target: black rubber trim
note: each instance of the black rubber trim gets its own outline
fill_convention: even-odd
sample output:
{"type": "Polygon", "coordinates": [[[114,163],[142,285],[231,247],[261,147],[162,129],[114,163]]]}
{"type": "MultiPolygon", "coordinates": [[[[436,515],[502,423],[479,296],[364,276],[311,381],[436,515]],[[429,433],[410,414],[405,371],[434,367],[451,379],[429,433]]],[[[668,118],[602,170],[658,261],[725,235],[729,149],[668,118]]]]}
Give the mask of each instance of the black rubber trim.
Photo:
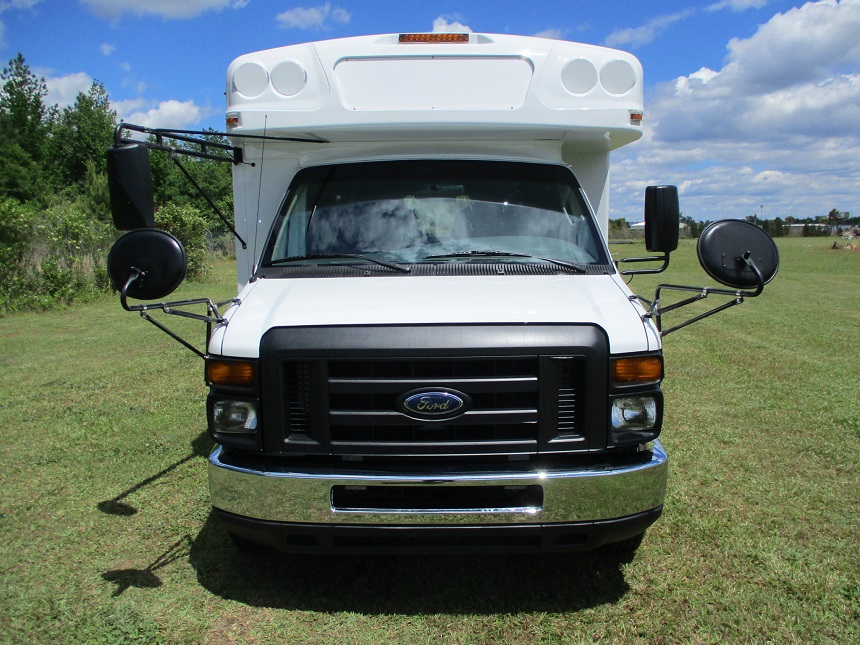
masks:
{"type": "Polygon", "coordinates": [[[289,553],[428,553],[499,552],[546,553],[588,551],[641,534],[661,516],[663,505],[653,509],[626,517],[588,522],[510,525],[472,525],[458,526],[414,525],[316,524],[277,522],[244,517],[213,508],[214,513],[226,530],[242,540],[289,553]]]}

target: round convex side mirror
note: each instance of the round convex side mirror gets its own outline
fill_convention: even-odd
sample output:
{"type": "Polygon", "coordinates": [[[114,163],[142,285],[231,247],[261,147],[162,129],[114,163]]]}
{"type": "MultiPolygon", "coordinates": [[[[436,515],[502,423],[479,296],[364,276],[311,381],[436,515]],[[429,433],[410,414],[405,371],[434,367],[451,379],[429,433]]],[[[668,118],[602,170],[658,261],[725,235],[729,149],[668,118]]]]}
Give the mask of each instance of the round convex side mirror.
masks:
{"type": "Polygon", "coordinates": [[[119,238],[113,246],[108,256],[108,272],[113,286],[120,291],[128,284],[125,296],[142,300],[154,300],[162,298],[173,292],[183,282],[187,269],[187,258],[184,248],[178,239],[169,233],[153,228],[132,230],[119,238]],[[139,276],[129,283],[129,279],[137,272],[139,276]]]}
{"type": "Polygon", "coordinates": [[[760,280],[744,260],[745,254],[749,253],[749,258],[761,273],[764,285],[770,282],[777,273],[779,266],[779,253],[774,241],[762,228],[743,220],[722,220],[709,225],[699,236],[697,250],[700,263],[707,274],[722,284],[738,289],[757,288],[760,280]]]}

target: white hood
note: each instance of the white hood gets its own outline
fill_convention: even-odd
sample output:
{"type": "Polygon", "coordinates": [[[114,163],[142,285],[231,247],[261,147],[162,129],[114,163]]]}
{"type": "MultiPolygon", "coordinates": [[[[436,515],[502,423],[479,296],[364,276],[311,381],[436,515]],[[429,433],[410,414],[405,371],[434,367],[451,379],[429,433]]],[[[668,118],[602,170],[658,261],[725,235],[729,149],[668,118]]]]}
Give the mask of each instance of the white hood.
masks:
{"type": "Polygon", "coordinates": [[[240,296],[241,304],[230,309],[225,316],[229,322],[216,330],[210,343],[210,353],[239,357],[258,357],[261,336],[272,327],[409,324],[452,324],[593,323],[603,328],[609,340],[610,352],[616,354],[659,349],[659,338],[652,323],[641,321],[642,308],[628,299],[629,291],[614,276],[558,275],[541,277],[530,276],[422,277],[405,276],[303,279],[261,279],[248,285],[240,296]]]}

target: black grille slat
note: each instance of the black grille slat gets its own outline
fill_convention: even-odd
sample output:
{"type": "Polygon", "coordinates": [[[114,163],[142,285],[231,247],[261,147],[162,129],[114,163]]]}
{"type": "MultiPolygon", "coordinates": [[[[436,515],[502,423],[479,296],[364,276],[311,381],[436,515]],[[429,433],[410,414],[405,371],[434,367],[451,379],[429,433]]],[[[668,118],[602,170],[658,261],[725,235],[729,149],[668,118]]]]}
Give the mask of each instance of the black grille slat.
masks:
{"type": "Polygon", "coordinates": [[[498,393],[503,392],[538,391],[538,377],[468,379],[464,378],[430,378],[388,379],[378,378],[356,379],[329,378],[329,392],[334,393],[366,393],[370,394],[379,393],[384,391],[398,393],[421,387],[439,387],[458,388],[467,386],[474,392],[498,393]]]}
{"type": "Polygon", "coordinates": [[[492,443],[494,447],[505,444],[536,447],[537,439],[522,438],[522,428],[517,425],[496,424],[477,426],[469,426],[448,424],[430,429],[426,426],[402,425],[370,425],[362,427],[362,436],[350,439],[346,438],[333,440],[333,445],[355,447],[375,442],[382,442],[389,448],[410,446],[417,447],[441,447],[448,446],[455,453],[455,448],[472,447],[492,443]]]}
{"type": "MultiPolygon", "coordinates": [[[[347,411],[331,411],[332,424],[363,427],[367,424],[390,425],[404,425],[404,421],[410,422],[408,417],[396,411],[359,411],[351,410],[347,411]]],[[[483,410],[471,411],[456,419],[459,425],[483,425],[502,422],[537,423],[537,409],[527,410],[497,410],[487,411],[483,410]]],[[[428,421],[424,420],[416,422],[429,427],[443,427],[448,424],[441,422],[428,421]]]]}
{"type": "Polygon", "coordinates": [[[520,377],[536,378],[538,373],[537,361],[535,357],[490,358],[476,357],[449,359],[385,359],[363,360],[333,360],[329,362],[329,379],[335,382],[345,379],[431,379],[456,379],[520,377]]]}

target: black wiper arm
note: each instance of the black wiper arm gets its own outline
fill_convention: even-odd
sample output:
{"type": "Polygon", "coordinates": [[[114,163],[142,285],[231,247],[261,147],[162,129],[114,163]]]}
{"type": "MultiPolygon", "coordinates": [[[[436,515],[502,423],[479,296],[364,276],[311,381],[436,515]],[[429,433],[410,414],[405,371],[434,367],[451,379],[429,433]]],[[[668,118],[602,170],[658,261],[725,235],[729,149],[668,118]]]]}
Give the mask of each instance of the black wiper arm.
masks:
{"type": "Polygon", "coordinates": [[[579,273],[583,274],[587,273],[584,268],[576,264],[553,258],[538,256],[522,253],[488,250],[474,250],[470,251],[458,252],[444,254],[425,256],[423,260],[464,257],[485,256],[493,256],[522,258],[538,260],[567,268],[579,273]]]}
{"type": "Polygon", "coordinates": [[[306,260],[329,259],[356,259],[376,264],[402,273],[411,273],[411,268],[394,263],[358,254],[320,253],[302,256],[288,257],[270,261],[265,265],[266,267],[275,266],[306,260]]]}

